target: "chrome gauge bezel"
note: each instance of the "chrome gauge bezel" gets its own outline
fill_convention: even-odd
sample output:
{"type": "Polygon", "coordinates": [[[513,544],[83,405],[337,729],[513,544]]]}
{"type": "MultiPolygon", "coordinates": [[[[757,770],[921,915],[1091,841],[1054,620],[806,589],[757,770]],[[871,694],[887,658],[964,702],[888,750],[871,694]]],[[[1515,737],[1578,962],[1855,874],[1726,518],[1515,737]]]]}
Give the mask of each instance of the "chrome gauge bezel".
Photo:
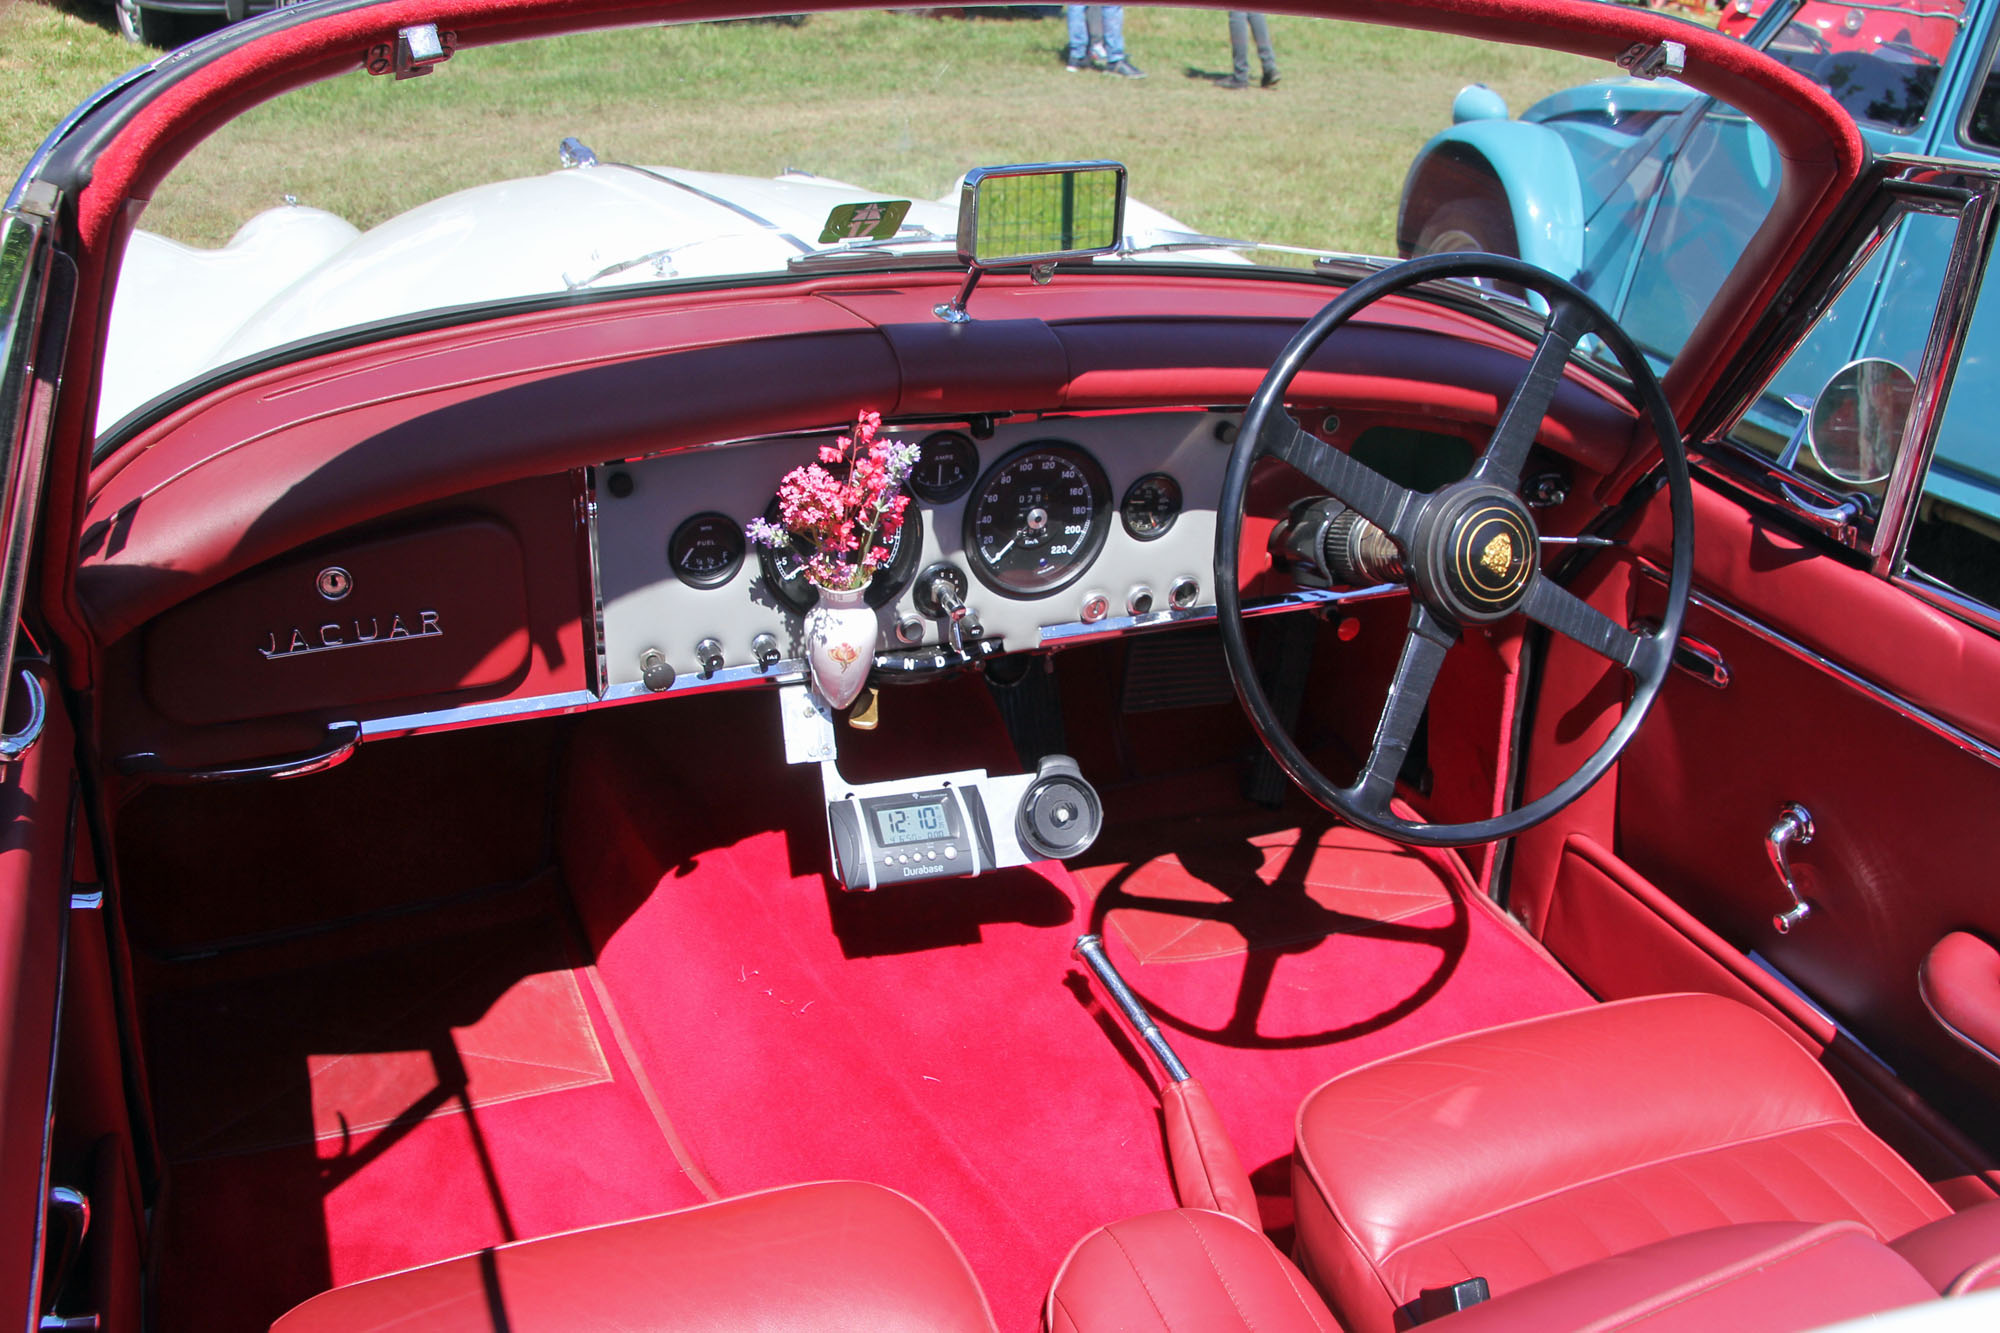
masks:
{"type": "Polygon", "coordinates": [[[677,525],[667,541],[667,561],[670,571],[681,581],[696,588],[709,589],[720,587],[730,582],[745,563],[747,544],[742,525],[729,515],[713,510],[706,510],[690,516],[677,525]],[[695,570],[686,565],[681,552],[684,540],[697,528],[710,528],[722,539],[728,557],[724,567],[714,570],[695,570]]]}
{"type": "Polygon", "coordinates": [[[934,432],[921,441],[920,462],[908,481],[908,488],[919,500],[932,505],[951,503],[967,493],[979,476],[979,454],[975,441],[962,431],[947,430],[934,432]],[[959,467],[958,480],[943,486],[932,485],[924,475],[924,466],[947,454],[951,455],[959,467]]]}
{"type": "Polygon", "coordinates": [[[1073,585],[1088,571],[1102,550],[1112,522],[1113,506],[1108,476],[1094,457],[1080,445],[1061,439],[1045,438],[1026,442],[995,461],[980,477],[966,498],[962,534],[966,561],[975,577],[988,589],[1017,600],[1037,600],[1051,596],[1073,585]],[[1053,455],[1071,463],[1082,476],[1090,492],[1091,510],[1080,547],[1061,564],[1057,578],[1044,584],[1027,585],[993,566],[979,542],[978,524],[1000,478],[1024,460],[1037,455],[1053,455]]]}
{"type": "MultiPolygon", "coordinates": [[[[912,499],[898,532],[892,560],[879,570],[868,586],[864,600],[867,605],[877,609],[893,603],[909,585],[923,559],[923,524],[916,501],[912,499]]],[[[756,548],[759,564],[759,576],[764,588],[777,603],[793,614],[803,617],[817,605],[818,589],[804,579],[787,580],[780,577],[777,554],[760,544],[756,548]]],[[[764,516],[775,523],[779,517],[779,501],[773,496],[764,516]]],[[[794,548],[802,559],[806,552],[794,548]]]]}

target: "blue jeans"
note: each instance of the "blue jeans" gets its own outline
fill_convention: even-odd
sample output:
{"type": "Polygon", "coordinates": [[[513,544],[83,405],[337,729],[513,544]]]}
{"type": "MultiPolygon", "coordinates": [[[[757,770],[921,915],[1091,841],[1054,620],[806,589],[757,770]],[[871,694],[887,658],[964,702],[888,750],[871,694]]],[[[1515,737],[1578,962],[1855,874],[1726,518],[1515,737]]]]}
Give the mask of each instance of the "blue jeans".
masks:
{"type": "MultiPolygon", "coordinates": [[[[1106,5],[1094,7],[1100,9],[1102,18],[1102,35],[1108,64],[1115,65],[1125,60],[1125,53],[1122,32],[1123,5],[1106,5]]],[[[1081,63],[1087,58],[1089,45],[1086,11],[1093,6],[1077,5],[1065,5],[1068,28],[1068,57],[1071,63],[1081,63]]]]}

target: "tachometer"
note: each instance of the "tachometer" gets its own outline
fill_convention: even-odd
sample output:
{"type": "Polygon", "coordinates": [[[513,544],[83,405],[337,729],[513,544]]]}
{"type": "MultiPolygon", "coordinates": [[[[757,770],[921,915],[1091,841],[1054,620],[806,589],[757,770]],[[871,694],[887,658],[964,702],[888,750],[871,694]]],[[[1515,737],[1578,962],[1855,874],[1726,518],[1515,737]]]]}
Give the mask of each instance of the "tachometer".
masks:
{"type": "MultiPolygon", "coordinates": [[[[906,512],[905,520],[890,543],[890,558],[871,581],[864,601],[875,609],[893,602],[908,586],[923,555],[922,514],[913,503],[906,512]]],[[[810,548],[801,543],[788,550],[775,553],[759,545],[758,554],[765,584],[775,599],[792,612],[803,617],[818,601],[818,591],[803,571],[810,548]]],[[[779,506],[775,496],[766,511],[766,517],[775,522],[779,516],[779,506]]]]}
{"type": "Polygon", "coordinates": [[[1032,442],[1008,454],[981,478],[966,506],[964,538],[968,561],[974,574],[988,587],[1013,597],[1034,598],[1049,595],[1071,584],[1084,573],[1103,545],[1110,520],[1108,484],[1103,470],[1089,454],[1074,444],[1053,440],[1032,442]]]}

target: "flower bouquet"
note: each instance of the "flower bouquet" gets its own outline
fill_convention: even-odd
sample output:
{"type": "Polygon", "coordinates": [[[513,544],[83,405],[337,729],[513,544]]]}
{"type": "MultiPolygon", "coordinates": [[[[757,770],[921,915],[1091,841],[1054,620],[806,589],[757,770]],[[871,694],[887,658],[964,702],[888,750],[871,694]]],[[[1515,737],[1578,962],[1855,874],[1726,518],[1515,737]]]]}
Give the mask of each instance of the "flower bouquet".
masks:
{"type": "Polygon", "coordinates": [[[888,562],[910,499],[902,490],[919,457],[918,444],[881,436],[880,413],[861,412],[851,433],[820,449],[818,459],[786,473],[778,488],[778,520],[756,519],[746,525],[747,538],[782,557],[804,554],[804,573],[821,593],[804,626],[807,658],[816,687],[833,707],[846,707],[865,684],[879,632],[874,611],[865,604],[865,594],[874,572],[888,562]]]}

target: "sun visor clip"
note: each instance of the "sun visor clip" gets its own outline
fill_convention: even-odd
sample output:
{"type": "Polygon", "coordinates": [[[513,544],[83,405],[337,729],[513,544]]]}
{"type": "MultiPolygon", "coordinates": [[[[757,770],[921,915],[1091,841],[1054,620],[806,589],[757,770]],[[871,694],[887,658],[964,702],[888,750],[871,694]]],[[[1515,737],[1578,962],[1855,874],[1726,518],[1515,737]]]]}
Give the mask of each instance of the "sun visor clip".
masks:
{"type": "Polygon", "coordinates": [[[1684,71],[1686,64],[1686,47],[1682,42],[1662,41],[1654,44],[1635,43],[1624,50],[1617,58],[1617,64],[1638,79],[1654,80],[1663,76],[1676,77],[1684,71]]]}

